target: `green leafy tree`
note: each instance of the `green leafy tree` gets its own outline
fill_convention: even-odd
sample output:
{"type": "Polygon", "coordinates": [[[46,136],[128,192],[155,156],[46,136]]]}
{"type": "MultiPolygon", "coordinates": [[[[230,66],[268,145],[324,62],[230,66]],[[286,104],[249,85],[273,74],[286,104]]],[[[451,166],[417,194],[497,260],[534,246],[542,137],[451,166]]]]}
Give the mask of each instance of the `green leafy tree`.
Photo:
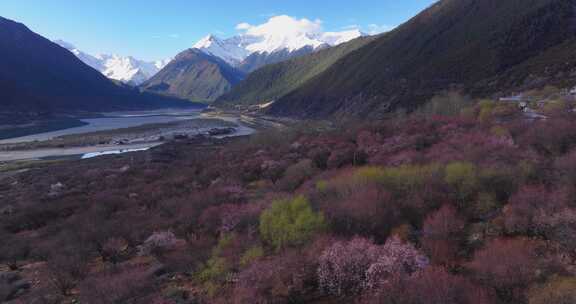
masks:
{"type": "Polygon", "coordinates": [[[324,216],[314,211],[306,198],[301,195],[291,200],[280,200],[273,202],[270,208],[263,212],[260,218],[260,232],[263,239],[278,249],[289,246],[301,245],[310,239],[313,235],[322,230],[326,227],[324,216]]]}

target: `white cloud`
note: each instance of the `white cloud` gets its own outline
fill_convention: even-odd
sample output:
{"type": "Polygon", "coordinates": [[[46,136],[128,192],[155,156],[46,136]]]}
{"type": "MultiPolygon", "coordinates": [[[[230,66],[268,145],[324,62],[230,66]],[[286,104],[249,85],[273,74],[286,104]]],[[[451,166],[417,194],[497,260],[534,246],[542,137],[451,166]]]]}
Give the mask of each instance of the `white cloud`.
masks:
{"type": "Polygon", "coordinates": [[[269,18],[267,22],[259,25],[251,25],[247,23],[241,23],[236,26],[237,30],[246,32],[245,34],[256,36],[275,36],[279,35],[284,36],[288,35],[311,34],[317,34],[322,32],[322,21],[318,19],[314,20],[313,21],[305,18],[299,19],[284,15],[280,15],[269,18]]]}
{"type": "Polygon", "coordinates": [[[247,30],[251,28],[253,26],[248,23],[244,22],[245,23],[241,23],[236,26],[236,29],[239,30],[247,30]]]}
{"type": "Polygon", "coordinates": [[[374,35],[390,31],[394,29],[396,27],[394,26],[387,25],[369,24],[367,28],[367,33],[371,35],[374,35]]]}
{"type": "Polygon", "coordinates": [[[269,18],[279,15],[276,13],[264,13],[266,14],[262,14],[259,16],[265,18],[269,18]]]}
{"type": "Polygon", "coordinates": [[[174,39],[178,39],[180,38],[180,34],[175,33],[173,34],[168,35],[168,37],[174,39]]]}
{"type": "Polygon", "coordinates": [[[362,28],[358,25],[356,24],[350,24],[352,25],[348,25],[341,28],[344,30],[352,30],[359,29],[362,28]]]}

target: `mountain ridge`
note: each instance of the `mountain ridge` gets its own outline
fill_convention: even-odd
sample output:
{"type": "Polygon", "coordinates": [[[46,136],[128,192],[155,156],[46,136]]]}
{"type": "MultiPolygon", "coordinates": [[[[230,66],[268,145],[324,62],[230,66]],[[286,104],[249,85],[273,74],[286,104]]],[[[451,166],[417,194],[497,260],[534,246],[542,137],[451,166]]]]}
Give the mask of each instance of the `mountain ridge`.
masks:
{"type": "Polygon", "coordinates": [[[321,31],[320,25],[307,20],[298,20],[285,15],[271,17],[267,23],[258,26],[244,25],[245,32],[226,39],[221,39],[213,35],[208,35],[196,43],[193,47],[206,53],[220,58],[232,66],[248,73],[268,64],[274,64],[295,57],[312,53],[325,48],[335,46],[366,35],[357,29],[338,32],[325,32],[321,31]],[[303,27],[302,22],[306,24],[303,27]]]}
{"type": "MultiPolygon", "coordinates": [[[[366,46],[346,56],[321,74],[273,104],[267,113],[275,115],[312,118],[333,117],[379,117],[400,109],[411,111],[428,100],[440,91],[456,87],[472,92],[479,92],[484,95],[491,94],[521,86],[530,73],[513,69],[575,36],[575,31],[571,30],[575,26],[576,5],[568,0],[514,0],[504,1],[442,0],[399,27],[366,46]],[[498,75],[513,72],[513,78],[520,77],[513,83],[505,83],[498,75]],[[520,31],[526,33],[520,40],[514,39],[520,31]],[[487,86],[490,79],[500,82],[487,86]]],[[[574,61],[564,62],[573,66],[574,61]]],[[[548,62],[559,59],[547,58],[548,62]]],[[[546,67],[545,63],[539,66],[546,67]]]]}
{"type": "Polygon", "coordinates": [[[180,53],[165,67],[150,79],[143,83],[140,87],[145,91],[183,98],[193,101],[202,102],[211,102],[243,79],[245,75],[219,58],[205,53],[199,50],[191,48],[180,53]]]}
{"type": "Polygon", "coordinates": [[[323,72],[342,57],[376,39],[376,36],[360,37],[337,46],[325,49],[306,55],[294,58],[278,63],[265,66],[249,74],[246,79],[236,86],[229,92],[218,98],[215,105],[221,107],[247,106],[267,104],[287,94],[301,85],[323,72]]]}
{"type": "Polygon", "coordinates": [[[110,79],[117,80],[130,85],[136,86],[141,84],[152,77],[166,65],[168,64],[171,59],[160,60],[152,62],[137,59],[131,56],[123,56],[112,54],[101,54],[94,56],[80,50],[72,44],[62,40],[55,40],[54,42],[70,51],[85,63],[103,74],[110,79]]]}
{"type": "Polygon", "coordinates": [[[118,86],[103,75],[87,65],[67,50],[30,30],[24,24],[0,17],[0,83],[3,88],[0,92],[0,111],[2,118],[11,116],[28,117],[34,117],[51,113],[61,113],[65,112],[140,109],[174,106],[185,106],[186,104],[179,100],[146,94],[141,94],[135,90],[118,86]]]}

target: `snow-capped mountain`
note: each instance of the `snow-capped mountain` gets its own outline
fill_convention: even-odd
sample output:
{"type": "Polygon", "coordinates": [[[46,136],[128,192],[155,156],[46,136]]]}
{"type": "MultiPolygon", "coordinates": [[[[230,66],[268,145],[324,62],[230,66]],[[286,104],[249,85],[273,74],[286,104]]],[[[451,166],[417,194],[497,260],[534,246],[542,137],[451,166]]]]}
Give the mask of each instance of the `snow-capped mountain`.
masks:
{"type": "Polygon", "coordinates": [[[232,65],[235,66],[239,65],[250,53],[247,49],[242,46],[243,45],[240,37],[234,37],[226,40],[222,40],[213,35],[210,35],[205,37],[195,44],[192,48],[198,49],[202,51],[207,54],[218,57],[223,60],[232,65]]]}
{"type": "Polygon", "coordinates": [[[149,79],[153,76],[169,63],[171,59],[153,62],[149,62],[136,59],[130,56],[108,55],[98,55],[94,56],[86,53],[80,50],[73,45],[67,42],[58,39],[55,43],[56,43],[70,51],[86,64],[99,71],[109,78],[133,85],[139,85],[149,79]]]}
{"type": "Polygon", "coordinates": [[[193,47],[206,53],[220,58],[233,66],[238,67],[248,58],[255,55],[271,55],[275,53],[285,53],[289,58],[291,53],[302,55],[304,48],[310,52],[326,47],[337,45],[365,35],[358,30],[353,30],[338,32],[322,32],[321,21],[311,21],[307,19],[298,19],[286,15],[271,17],[266,23],[255,26],[244,23],[237,26],[241,33],[228,39],[221,39],[211,34],[198,42],[193,47]]]}

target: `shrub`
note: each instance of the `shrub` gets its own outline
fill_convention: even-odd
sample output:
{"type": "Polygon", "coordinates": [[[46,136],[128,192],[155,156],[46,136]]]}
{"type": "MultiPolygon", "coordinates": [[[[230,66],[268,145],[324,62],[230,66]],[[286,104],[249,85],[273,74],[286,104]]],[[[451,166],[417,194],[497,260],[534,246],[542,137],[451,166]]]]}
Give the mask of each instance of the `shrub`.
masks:
{"type": "Polygon", "coordinates": [[[160,232],[156,232],[151,235],[139,248],[139,254],[142,255],[158,254],[162,254],[163,251],[172,249],[177,245],[177,240],[175,236],[172,232],[168,231],[162,231],[160,232]]]}
{"type": "Polygon", "coordinates": [[[474,218],[479,219],[485,219],[494,216],[501,206],[496,197],[493,193],[485,192],[479,192],[475,204],[472,206],[467,206],[467,214],[474,218]]]}
{"type": "Polygon", "coordinates": [[[374,289],[383,286],[392,278],[412,274],[428,266],[429,262],[428,258],[421,253],[410,243],[404,242],[394,235],[393,237],[389,238],[382,248],[378,260],[367,269],[366,274],[366,278],[365,287],[374,289]]]}
{"type": "Polygon", "coordinates": [[[288,251],[281,255],[267,259],[263,259],[255,262],[239,273],[237,277],[237,283],[234,288],[232,296],[226,298],[222,303],[247,304],[263,304],[276,303],[280,304],[297,303],[303,303],[302,295],[311,292],[307,289],[313,284],[313,272],[311,271],[311,265],[307,258],[302,256],[301,252],[288,251]]]}
{"type": "Polygon", "coordinates": [[[148,271],[143,268],[134,268],[132,269],[125,269],[121,272],[107,273],[98,275],[90,278],[83,282],[80,287],[80,299],[82,303],[98,304],[121,303],[139,303],[145,295],[153,293],[156,289],[153,279],[148,271]]]}
{"type": "Polygon", "coordinates": [[[546,304],[550,303],[559,304],[571,304],[576,303],[576,278],[572,277],[561,277],[557,278],[553,278],[544,284],[535,286],[528,291],[528,304],[546,304]]]}
{"type": "Polygon", "coordinates": [[[569,252],[574,252],[576,249],[576,209],[571,208],[567,208],[556,211],[552,214],[546,214],[542,211],[539,217],[535,219],[538,226],[538,229],[545,235],[547,239],[554,241],[561,245],[563,249],[569,252]]]}
{"type": "Polygon", "coordinates": [[[563,182],[572,183],[572,184],[576,183],[576,150],[572,150],[571,152],[562,157],[556,159],[554,164],[555,170],[559,176],[560,181],[563,182]]]}
{"type": "Polygon", "coordinates": [[[315,173],[315,169],[312,160],[305,159],[287,168],[285,172],[283,177],[279,180],[278,185],[279,189],[286,191],[293,191],[297,189],[301,184],[309,178],[315,173]]]}
{"type": "Polygon", "coordinates": [[[210,296],[214,296],[219,287],[223,281],[226,277],[230,270],[229,265],[225,259],[221,257],[211,257],[206,263],[202,270],[196,274],[196,278],[202,283],[205,290],[210,296]]]}
{"type": "Polygon", "coordinates": [[[497,289],[502,297],[507,300],[518,301],[522,300],[518,292],[533,283],[538,279],[545,276],[549,271],[551,266],[542,254],[541,245],[539,242],[526,239],[498,239],[490,242],[483,248],[476,252],[472,261],[469,265],[479,279],[486,284],[491,286],[497,289]]]}
{"type": "Polygon", "coordinates": [[[10,270],[17,270],[18,268],[19,261],[23,260],[29,257],[31,250],[30,246],[27,242],[18,240],[15,238],[2,235],[3,242],[0,245],[0,261],[4,262],[8,266],[10,270]]]}
{"type": "Polygon", "coordinates": [[[503,202],[507,201],[513,193],[517,191],[520,178],[517,176],[520,174],[507,167],[500,168],[492,167],[480,170],[479,176],[478,176],[480,185],[483,191],[494,194],[496,200],[503,202]]]}
{"type": "Polygon", "coordinates": [[[256,246],[250,248],[244,253],[240,259],[240,265],[241,267],[245,267],[249,265],[255,261],[263,257],[264,255],[264,251],[262,247],[260,246],[256,246]]]}
{"type": "Polygon", "coordinates": [[[439,166],[433,164],[431,165],[422,166],[412,165],[406,165],[398,167],[388,167],[384,168],[378,167],[366,167],[357,170],[354,177],[357,181],[364,182],[375,182],[384,185],[388,191],[405,193],[415,191],[421,188],[425,183],[436,175],[440,168],[439,166]]]}
{"type": "Polygon", "coordinates": [[[444,181],[448,184],[452,186],[456,190],[457,196],[462,201],[467,199],[476,190],[478,185],[478,181],[476,173],[476,167],[474,164],[465,162],[454,162],[447,165],[445,169],[445,174],[444,181]]]}
{"type": "Polygon", "coordinates": [[[372,264],[376,262],[380,256],[381,252],[381,248],[364,238],[355,238],[347,242],[338,242],[326,249],[319,258],[318,275],[320,289],[329,294],[340,296],[348,294],[357,294],[363,289],[366,278],[366,273],[372,264]]]}
{"type": "Polygon", "coordinates": [[[324,229],[325,225],[325,220],[323,215],[313,211],[307,199],[303,195],[289,200],[280,200],[273,202],[270,208],[264,211],[260,217],[260,232],[263,239],[277,249],[294,245],[300,245],[306,242],[316,233],[324,229]]]}
{"type": "Polygon", "coordinates": [[[107,261],[115,265],[120,262],[126,257],[128,248],[128,244],[125,239],[119,238],[111,238],[106,241],[102,247],[101,252],[102,257],[104,261],[107,261]]]}
{"type": "Polygon", "coordinates": [[[365,295],[360,302],[362,304],[376,304],[383,303],[406,304],[493,304],[497,303],[494,296],[487,290],[464,277],[451,274],[442,268],[436,267],[429,267],[413,275],[413,276],[402,278],[392,281],[381,289],[365,295]]]}
{"type": "Polygon", "coordinates": [[[434,116],[438,115],[445,116],[459,116],[464,110],[473,106],[473,101],[467,96],[463,96],[458,92],[454,91],[450,91],[435,96],[428,102],[421,107],[418,112],[428,116],[434,116]]]}
{"type": "Polygon", "coordinates": [[[196,279],[201,283],[204,290],[212,299],[217,294],[235,268],[235,260],[243,250],[242,244],[239,244],[240,239],[234,234],[223,234],[219,240],[217,245],[213,248],[211,256],[206,263],[196,275],[196,279]]]}
{"type": "Polygon", "coordinates": [[[455,209],[449,205],[444,205],[441,209],[427,217],[424,223],[421,240],[423,249],[431,258],[434,263],[439,264],[446,264],[454,261],[457,256],[460,242],[462,238],[463,231],[465,224],[464,220],[460,218],[455,209]]]}
{"type": "Polygon", "coordinates": [[[198,219],[199,225],[207,231],[215,235],[221,233],[229,233],[233,231],[242,231],[258,224],[258,220],[261,210],[260,206],[255,204],[223,204],[225,205],[212,206],[205,209],[198,219]]]}
{"type": "Polygon", "coordinates": [[[494,101],[488,100],[483,100],[479,102],[479,109],[478,120],[481,122],[487,122],[492,118],[493,114],[494,111],[496,107],[496,103],[494,101]]]}
{"type": "Polygon", "coordinates": [[[327,168],[334,169],[341,168],[350,165],[356,166],[360,166],[365,164],[367,160],[367,156],[365,152],[356,149],[356,147],[352,145],[344,145],[340,147],[336,147],[331,153],[326,163],[327,168]]]}
{"type": "Polygon", "coordinates": [[[308,152],[308,156],[313,162],[316,167],[322,170],[324,170],[328,168],[328,161],[331,153],[328,149],[324,148],[316,148],[308,152]]]}
{"type": "Polygon", "coordinates": [[[49,284],[56,292],[63,296],[68,296],[77,283],[78,282],[85,278],[89,270],[88,257],[83,255],[79,252],[72,251],[72,248],[66,248],[58,252],[53,252],[46,264],[46,273],[49,284]]]}
{"type": "Polygon", "coordinates": [[[546,229],[546,221],[555,214],[565,209],[568,201],[567,193],[562,190],[558,190],[551,192],[542,186],[528,186],[520,189],[516,194],[511,197],[510,202],[504,211],[505,217],[505,226],[508,232],[514,234],[519,234],[519,233],[536,235],[543,234],[546,229]]]}
{"type": "Polygon", "coordinates": [[[542,110],[545,114],[550,115],[561,114],[569,110],[570,106],[569,104],[562,100],[553,100],[546,102],[546,104],[544,105],[542,110]]]}
{"type": "Polygon", "coordinates": [[[427,266],[429,260],[410,244],[402,241],[396,237],[390,237],[383,246],[378,246],[363,238],[355,238],[348,242],[338,242],[324,251],[319,259],[318,276],[320,287],[326,293],[339,296],[356,294],[367,288],[371,289],[381,287],[391,278],[411,274],[427,266]]]}
{"type": "Polygon", "coordinates": [[[320,205],[324,211],[333,231],[339,234],[350,236],[359,235],[368,237],[375,236],[384,240],[392,228],[398,224],[399,214],[399,209],[392,199],[390,194],[384,190],[381,186],[374,184],[353,184],[340,186],[336,191],[338,191],[337,195],[329,197],[321,202],[320,205]]]}

